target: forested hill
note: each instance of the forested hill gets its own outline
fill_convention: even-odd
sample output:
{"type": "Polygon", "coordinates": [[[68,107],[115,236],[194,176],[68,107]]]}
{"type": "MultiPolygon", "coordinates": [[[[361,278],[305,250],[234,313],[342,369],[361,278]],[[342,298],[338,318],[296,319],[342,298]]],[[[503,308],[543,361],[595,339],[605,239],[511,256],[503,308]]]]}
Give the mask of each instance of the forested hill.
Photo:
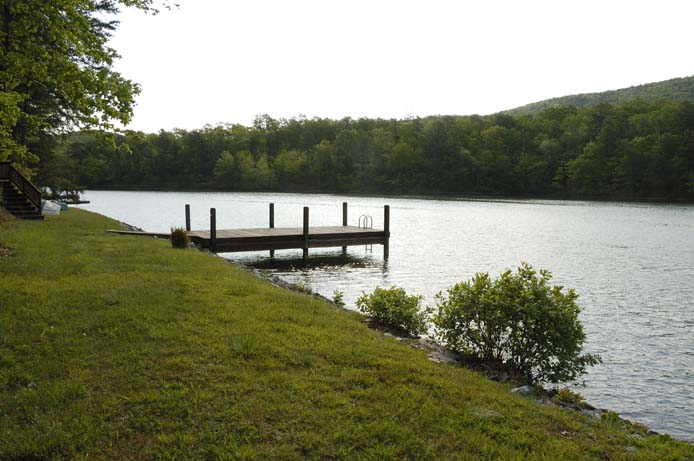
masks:
{"type": "Polygon", "coordinates": [[[574,106],[578,108],[597,105],[602,103],[619,104],[638,99],[642,99],[648,101],[669,100],[694,102],[694,76],[679,78],[621,89],[602,92],[581,94],[559,97],[533,103],[506,111],[503,113],[514,115],[535,115],[547,108],[567,105],[574,106]]]}
{"type": "Polygon", "coordinates": [[[578,109],[570,106],[548,109],[533,117],[501,114],[486,116],[442,116],[396,120],[347,118],[339,120],[312,118],[275,119],[260,115],[252,126],[232,125],[208,126],[202,129],[165,131],[153,134],[134,133],[117,139],[115,147],[84,133],[67,136],[59,147],[41,158],[37,182],[47,186],[73,183],[90,189],[251,190],[415,194],[442,194],[495,196],[547,196],[573,198],[649,199],[694,201],[694,103],[669,101],[647,102],[640,100],[614,106],[606,104],[578,109]]]}

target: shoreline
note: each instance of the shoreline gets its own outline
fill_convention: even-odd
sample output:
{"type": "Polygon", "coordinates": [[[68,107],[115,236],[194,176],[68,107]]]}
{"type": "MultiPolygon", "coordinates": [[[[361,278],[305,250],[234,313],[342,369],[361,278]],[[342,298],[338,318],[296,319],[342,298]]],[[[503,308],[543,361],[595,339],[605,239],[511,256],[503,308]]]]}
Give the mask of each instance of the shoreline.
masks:
{"type": "MultiPolygon", "coordinates": [[[[548,389],[542,386],[528,384],[514,379],[510,370],[500,368],[498,364],[492,363],[473,357],[466,357],[435,342],[433,338],[421,337],[407,337],[398,335],[374,325],[363,315],[363,322],[373,330],[394,338],[398,341],[407,343],[413,348],[425,351],[429,360],[435,363],[448,363],[457,365],[480,374],[491,381],[514,385],[510,392],[531,398],[539,404],[546,405],[552,405],[570,411],[575,411],[590,417],[598,419],[605,415],[611,415],[626,424],[644,427],[649,435],[670,435],[655,431],[639,422],[623,418],[616,411],[596,407],[582,399],[577,403],[552,399],[562,387],[548,389]]],[[[301,293],[328,304],[334,308],[354,313],[358,311],[339,306],[331,299],[312,290],[284,280],[273,274],[264,274],[260,269],[228,259],[198,247],[191,243],[188,248],[212,255],[263,280],[276,287],[295,292],[301,293]]],[[[117,221],[131,231],[146,232],[141,228],[124,222],[117,221]]],[[[694,444],[694,440],[678,439],[673,439],[694,444]]]]}
{"type": "MultiPolygon", "coordinates": [[[[568,410],[576,411],[594,418],[599,418],[603,415],[612,415],[627,424],[641,426],[647,429],[648,435],[665,435],[672,437],[668,433],[658,432],[639,422],[623,418],[616,412],[609,409],[596,407],[584,400],[581,394],[577,392],[582,399],[580,403],[558,401],[552,399],[562,387],[546,388],[536,385],[530,386],[522,381],[514,380],[508,370],[500,369],[498,364],[491,363],[472,357],[465,357],[437,343],[431,338],[424,337],[416,338],[400,336],[371,324],[365,316],[363,322],[373,330],[394,338],[399,341],[406,342],[413,348],[425,351],[429,360],[438,363],[452,363],[478,373],[495,382],[510,384],[514,386],[511,392],[517,393],[532,398],[540,404],[553,405],[568,410]]],[[[190,247],[204,253],[208,253],[265,281],[276,287],[308,295],[316,299],[327,303],[335,308],[354,313],[359,313],[358,311],[337,305],[333,300],[319,293],[307,288],[284,280],[273,274],[266,274],[260,269],[228,259],[198,247],[191,243],[190,247]]],[[[145,232],[143,229],[125,222],[117,221],[129,230],[134,231],[145,232]]],[[[694,444],[694,440],[674,438],[673,439],[694,444]]]]}
{"type": "MultiPolygon", "coordinates": [[[[497,364],[473,357],[466,357],[436,342],[433,338],[401,336],[371,323],[364,315],[363,322],[373,330],[407,344],[413,348],[425,351],[429,360],[435,363],[447,363],[456,365],[478,373],[494,382],[514,385],[510,392],[532,398],[540,404],[556,406],[568,410],[576,411],[592,418],[599,418],[603,415],[610,413],[619,414],[611,410],[603,408],[598,408],[583,400],[578,404],[552,399],[560,387],[548,389],[538,385],[530,385],[514,379],[512,371],[504,368],[500,368],[497,364]]],[[[304,294],[329,304],[334,308],[352,312],[359,312],[338,305],[331,299],[319,293],[313,291],[307,292],[305,288],[293,283],[282,280],[277,274],[266,275],[257,269],[216,255],[228,263],[240,268],[257,277],[266,281],[276,287],[304,294]]],[[[632,421],[619,416],[619,419],[628,424],[644,426],[637,421],[632,421]]],[[[645,426],[649,435],[662,435],[645,426]]],[[[208,252],[196,247],[197,251],[208,252]]]]}
{"type": "Polygon", "coordinates": [[[492,195],[467,195],[424,193],[414,193],[414,194],[372,191],[368,192],[347,191],[287,190],[282,191],[274,190],[232,190],[210,189],[137,189],[86,189],[83,194],[88,194],[90,190],[96,192],[146,192],[169,193],[240,193],[328,195],[364,198],[393,198],[430,200],[435,201],[460,201],[502,203],[520,203],[530,201],[542,201],[546,202],[563,201],[574,204],[582,202],[592,203],[640,205],[658,205],[689,206],[694,205],[694,200],[669,200],[665,198],[640,198],[585,196],[569,197],[558,195],[502,195],[498,196],[492,195]]]}
{"type": "Polygon", "coordinates": [[[178,456],[189,460],[215,457],[273,459],[448,459],[465,454],[472,459],[694,459],[694,445],[663,436],[651,435],[642,427],[625,423],[612,414],[594,418],[509,392],[513,385],[496,383],[462,366],[433,363],[417,338],[400,339],[368,327],[361,315],[278,287],[219,257],[211,258],[196,250],[175,250],[168,241],[117,236],[106,230],[124,227],[101,215],[76,210],[38,223],[17,221],[2,226],[2,241],[16,250],[14,257],[1,258],[0,323],[7,325],[2,348],[11,352],[0,375],[0,413],[4,414],[0,438],[0,458],[19,459],[89,458],[128,459],[178,456]]]}
{"type": "MultiPolygon", "coordinates": [[[[513,378],[513,372],[494,363],[474,357],[466,357],[436,342],[430,337],[421,337],[401,336],[378,326],[369,321],[367,317],[355,310],[342,306],[337,305],[334,300],[305,287],[286,281],[274,274],[266,274],[260,269],[225,258],[191,243],[188,248],[212,255],[276,287],[290,291],[300,293],[326,303],[334,308],[362,315],[363,321],[371,329],[396,340],[407,344],[413,348],[425,351],[429,360],[435,363],[445,363],[454,364],[480,374],[490,380],[498,383],[514,385],[510,392],[528,397],[543,405],[552,405],[568,411],[574,411],[598,420],[604,415],[611,415],[626,424],[645,428],[648,435],[663,435],[672,436],[655,431],[637,421],[633,421],[622,417],[617,412],[604,408],[595,407],[581,397],[581,401],[577,403],[553,399],[559,390],[567,387],[546,388],[539,385],[530,385],[513,378]]],[[[132,225],[118,221],[130,230],[144,232],[144,230],[132,225]]],[[[694,443],[694,440],[675,439],[687,443],[694,443]]]]}

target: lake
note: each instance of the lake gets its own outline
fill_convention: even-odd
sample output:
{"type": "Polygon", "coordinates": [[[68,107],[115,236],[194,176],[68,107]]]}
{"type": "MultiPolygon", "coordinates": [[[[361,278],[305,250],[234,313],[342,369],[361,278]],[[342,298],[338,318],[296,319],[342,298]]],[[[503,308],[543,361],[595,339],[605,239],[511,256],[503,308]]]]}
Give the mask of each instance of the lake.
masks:
{"type": "Polygon", "coordinates": [[[192,229],[209,229],[209,207],[217,208],[217,229],[268,227],[268,203],[275,203],[275,227],[301,227],[303,206],[310,206],[311,225],[342,225],[342,201],[349,202],[349,225],[357,225],[360,215],[372,215],[374,227],[383,227],[383,204],[391,207],[390,259],[384,262],[381,245],[350,247],[344,259],[340,249],[311,249],[308,268],[301,268],[301,250],[278,250],[274,261],[270,261],[267,252],[224,254],[228,259],[267,270],[291,282],[301,282],[327,297],[341,290],[350,309],[361,292],[371,292],[375,287],[397,285],[425,297],[425,302],[433,306],[435,294],[482,271],[495,275],[524,261],[537,268],[546,268],[554,274],[554,282],[577,290],[582,311],[581,318],[588,338],[587,351],[601,353],[604,363],[590,369],[579,392],[593,405],[614,410],[623,416],[680,439],[694,440],[694,309],[694,206],[541,200],[438,200],[427,198],[392,198],[331,195],[262,193],[148,192],[87,191],[84,198],[92,202],[82,207],[151,231],[168,232],[173,227],[184,227],[184,204],[191,204],[192,229]]]}

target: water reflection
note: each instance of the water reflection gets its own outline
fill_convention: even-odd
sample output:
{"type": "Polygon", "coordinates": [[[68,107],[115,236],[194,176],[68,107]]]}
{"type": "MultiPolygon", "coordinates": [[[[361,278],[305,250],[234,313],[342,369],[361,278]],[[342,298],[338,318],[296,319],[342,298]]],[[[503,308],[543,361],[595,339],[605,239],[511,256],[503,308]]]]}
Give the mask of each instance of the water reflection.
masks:
{"type": "MultiPolygon", "coordinates": [[[[240,260],[246,265],[262,270],[270,270],[280,272],[311,271],[334,271],[346,268],[359,268],[383,266],[383,261],[379,261],[372,258],[364,258],[353,255],[340,253],[335,255],[331,254],[325,254],[309,257],[305,265],[304,265],[302,257],[281,257],[254,259],[240,260]]],[[[221,256],[233,259],[233,255],[229,254],[221,254],[221,256]]]]}

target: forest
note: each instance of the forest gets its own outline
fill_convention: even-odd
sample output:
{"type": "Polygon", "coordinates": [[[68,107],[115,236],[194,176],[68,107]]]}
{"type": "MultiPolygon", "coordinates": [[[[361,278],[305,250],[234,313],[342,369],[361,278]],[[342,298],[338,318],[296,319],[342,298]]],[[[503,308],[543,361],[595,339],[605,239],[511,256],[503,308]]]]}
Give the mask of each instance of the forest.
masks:
{"type": "Polygon", "coordinates": [[[402,119],[341,119],[307,118],[275,119],[267,115],[257,116],[252,125],[224,124],[193,130],[174,129],[151,134],[132,132],[109,139],[86,131],[61,136],[57,146],[42,156],[36,182],[57,189],[219,190],[238,191],[311,191],[361,193],[418,194],[447,194],[463,196],[503,196],[682,201],[694,201],[694,104],[688,102],[636,100],[617,105],[603,104],[581,108],[566,106],[547,108],[536,115],[440,116],[402,119]]]}
{"type": "Polygon", "coordinates": [[[604,103],[613,104],[622,104],[637,99],[648,101],[668,100],[694,102],[694,76],[678,78],[596,93],[588,93],[564,96],[531,103],[503,112],[513,115],[535,115],[547,108],[568,105],[580,108],[604,103]]]}

